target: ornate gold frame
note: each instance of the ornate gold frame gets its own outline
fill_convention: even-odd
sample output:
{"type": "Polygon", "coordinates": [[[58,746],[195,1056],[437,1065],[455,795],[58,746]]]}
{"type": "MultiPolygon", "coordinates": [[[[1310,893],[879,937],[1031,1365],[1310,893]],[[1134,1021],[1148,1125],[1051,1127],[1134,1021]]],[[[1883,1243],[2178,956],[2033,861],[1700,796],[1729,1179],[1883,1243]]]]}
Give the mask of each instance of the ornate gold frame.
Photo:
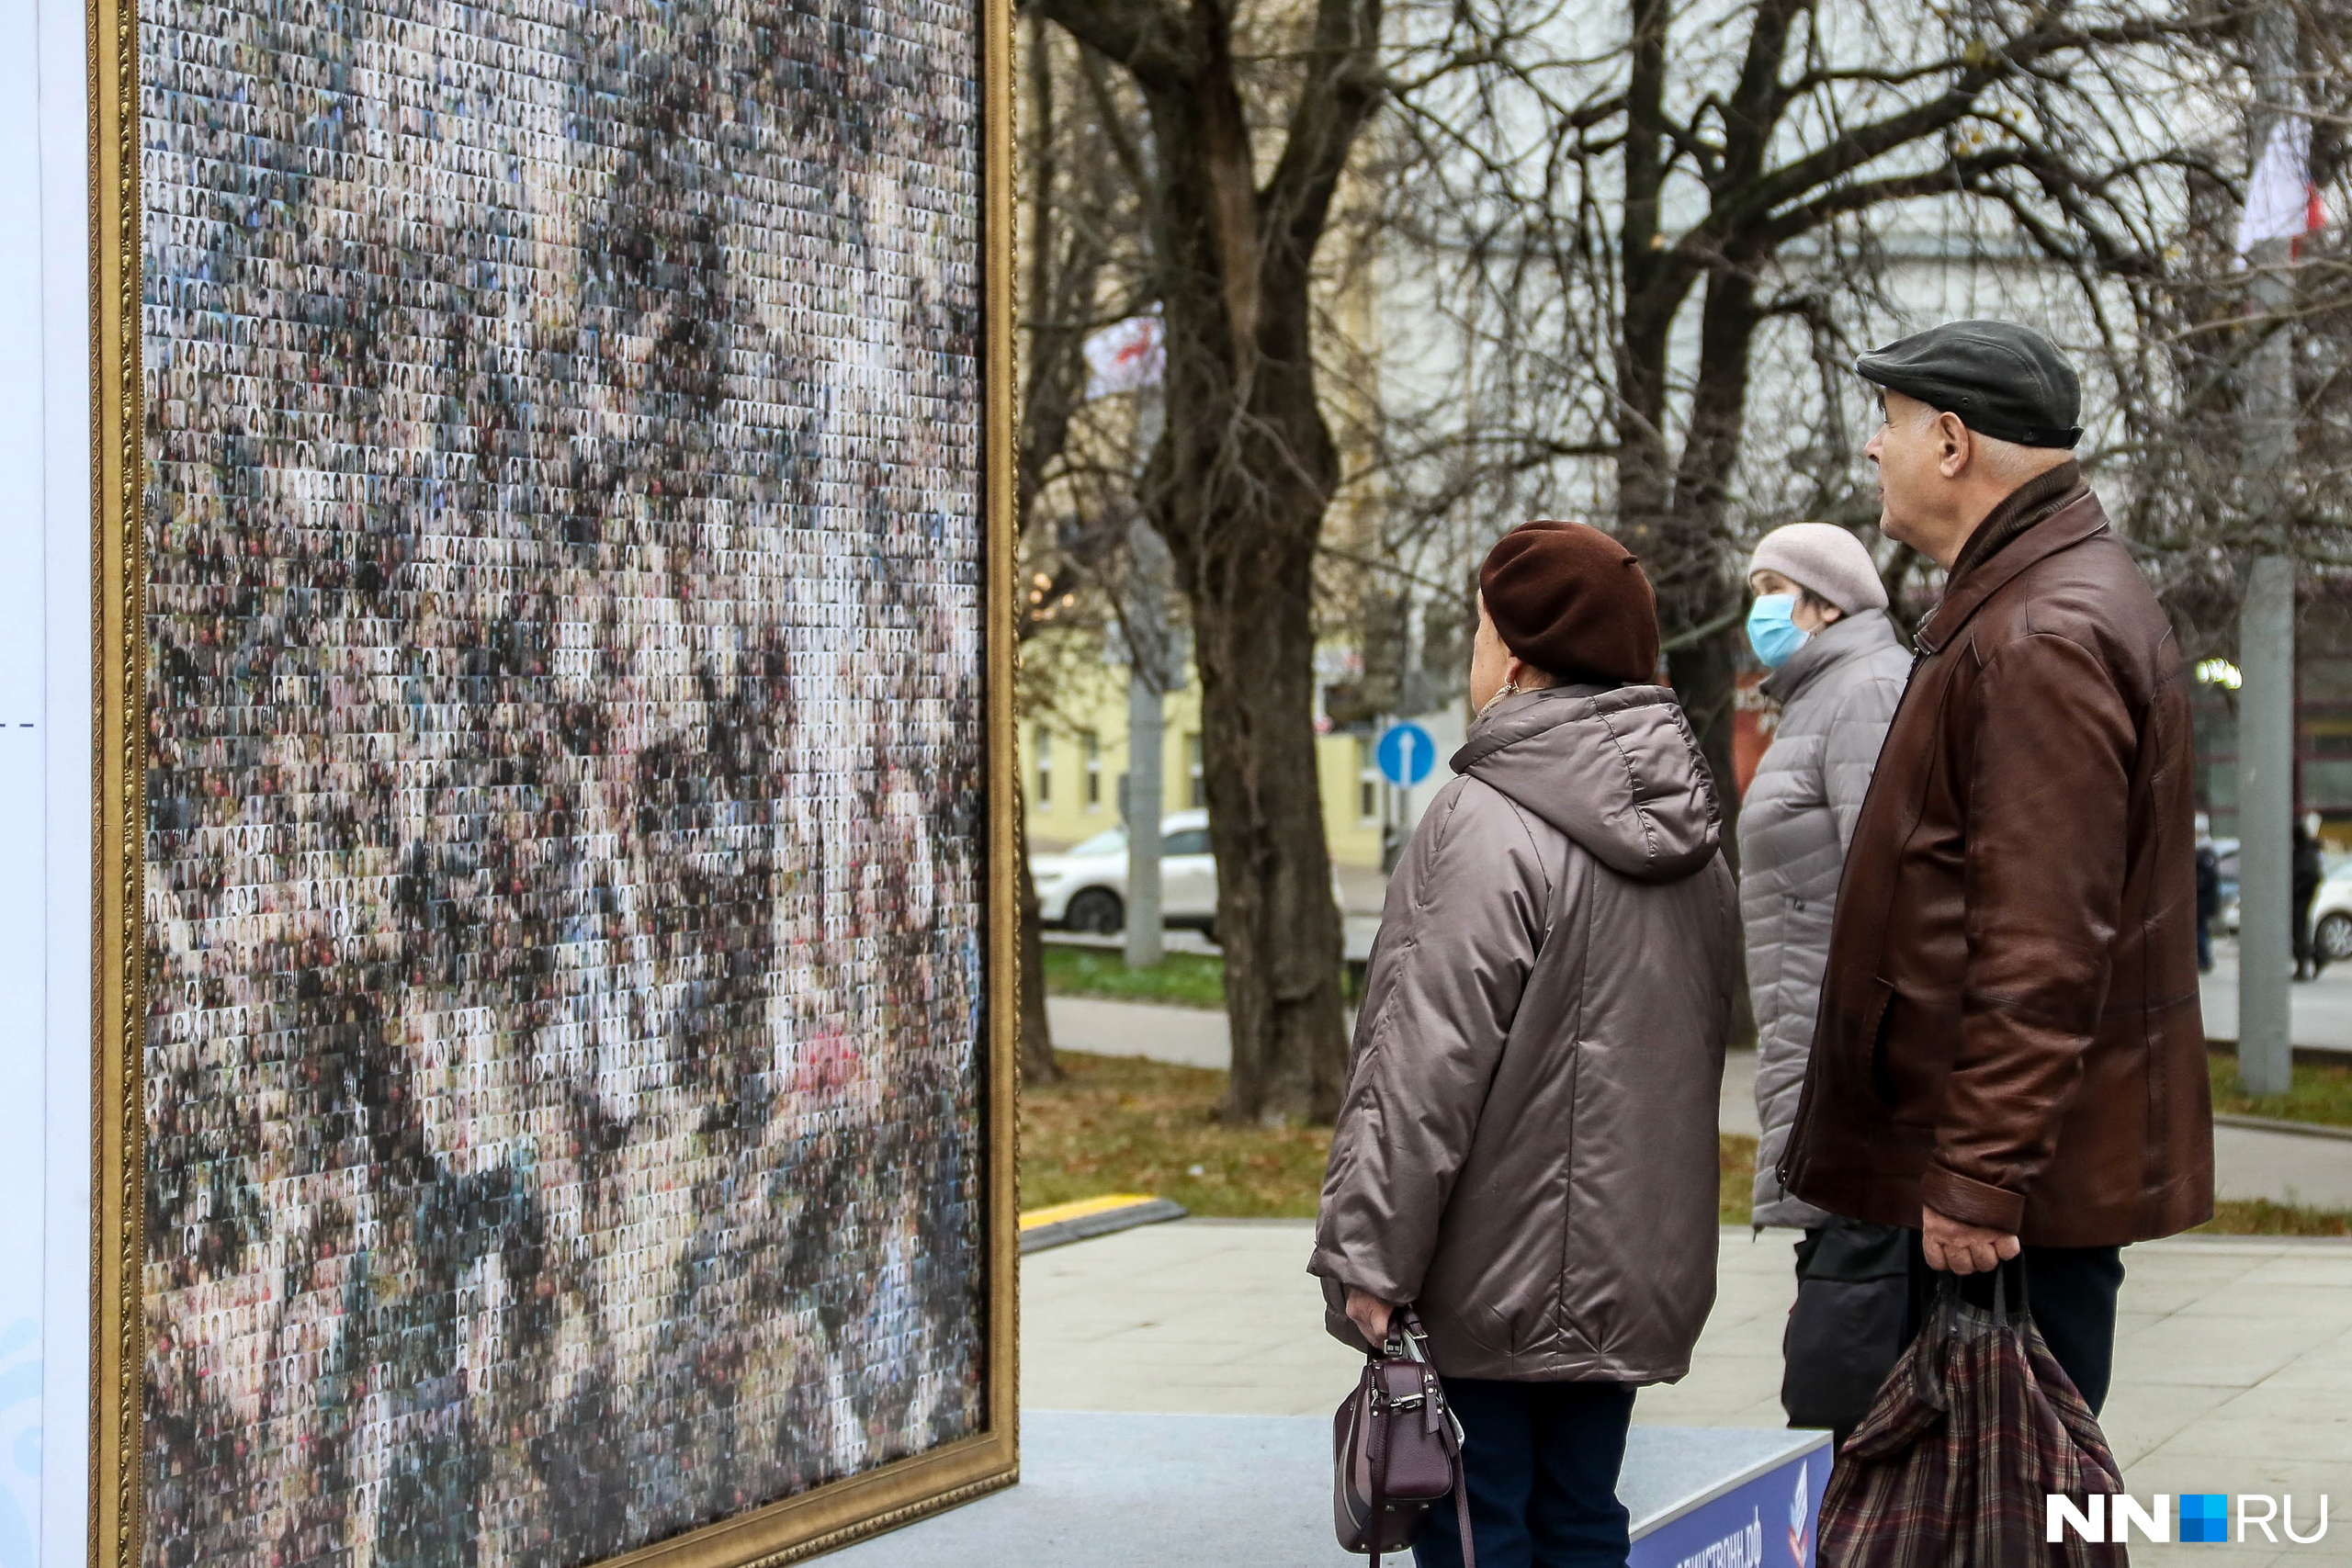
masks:
{"type": "MultiPolygon", "coordinates": [[[[89,1517],[90,1568],[141,1568],[143,1373],[143,839],[146,731],[143,532],[138,525],[142,461],[137,0],[87,0],[89,59],[93,718],[93,1159],[89,1517]]],[[[988,1029],[984,1094],[988,1231],[983,1432],[614,1559],[599,1568],[765,1568],[799,1561],[1012,1483],[1018,1479],[1017,942],[1013,708],[1014,626],[1012,27],[1010,0],[977,0],[982,10],[983,276],[987,572],[988,1029]]]]}

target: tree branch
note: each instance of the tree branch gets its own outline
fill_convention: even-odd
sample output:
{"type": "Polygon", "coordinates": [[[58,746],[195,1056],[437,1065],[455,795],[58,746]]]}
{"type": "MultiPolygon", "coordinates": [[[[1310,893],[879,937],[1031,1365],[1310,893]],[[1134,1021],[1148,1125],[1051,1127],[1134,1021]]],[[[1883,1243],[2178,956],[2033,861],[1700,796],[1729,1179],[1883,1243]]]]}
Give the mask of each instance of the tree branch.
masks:
{"type": "Polygon", "coordinates": [[[1303,265],[1325,227],[1331,196],[1362,127],[1381,100],[1384,86],[1376,58],[1382,15],[1381,0],[1318,0],[1306,78],[1290,116],[1283,154],[1266,186],[1264,206],[1269,232],[1270,250],[1277,242],[1287,254],[1283,265],[1303,265]]]}
{"type": "Polygon", "coordinates": [[[1180,89],[1197,69],[1197,61],[1185,43],[1186,25],[1181,14],[1159,0],[1033,0],[1039,9],[1076,39],[1127,69],[1148,90],[1171,91],[1180,89]]]}

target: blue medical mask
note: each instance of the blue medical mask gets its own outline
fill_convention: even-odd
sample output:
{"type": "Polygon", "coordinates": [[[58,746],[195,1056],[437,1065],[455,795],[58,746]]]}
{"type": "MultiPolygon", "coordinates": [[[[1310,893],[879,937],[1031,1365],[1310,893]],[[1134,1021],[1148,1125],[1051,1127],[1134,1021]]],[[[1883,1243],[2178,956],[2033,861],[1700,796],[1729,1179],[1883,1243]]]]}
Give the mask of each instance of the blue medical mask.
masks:
{"type": "Polygon", "coordinates": [[[1792,615],[1797,599],[1792,593],[1763,594],[1756,599],[1747,619],[1747,633],[1757,656],[1768,669],[1778,670],[1807,640],[1809,634],[1795,625],[1792,615]]]}

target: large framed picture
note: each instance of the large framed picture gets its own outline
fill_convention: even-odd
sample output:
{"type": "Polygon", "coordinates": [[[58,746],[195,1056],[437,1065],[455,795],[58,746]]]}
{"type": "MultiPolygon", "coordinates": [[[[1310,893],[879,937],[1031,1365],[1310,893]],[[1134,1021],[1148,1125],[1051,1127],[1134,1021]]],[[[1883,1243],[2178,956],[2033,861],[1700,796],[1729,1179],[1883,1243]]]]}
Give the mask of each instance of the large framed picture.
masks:
{"type": "Polygon", "coordinates": [[[783,1563],[1012,1481],[1015,1472],[1008,37],[1001,0],[8,0],[0,46],[0,153],[17,231],[0,239],[0,750],[1,981],[18,1018],[1,1120],[0,1568],[385,1568],[783,1563]]]}

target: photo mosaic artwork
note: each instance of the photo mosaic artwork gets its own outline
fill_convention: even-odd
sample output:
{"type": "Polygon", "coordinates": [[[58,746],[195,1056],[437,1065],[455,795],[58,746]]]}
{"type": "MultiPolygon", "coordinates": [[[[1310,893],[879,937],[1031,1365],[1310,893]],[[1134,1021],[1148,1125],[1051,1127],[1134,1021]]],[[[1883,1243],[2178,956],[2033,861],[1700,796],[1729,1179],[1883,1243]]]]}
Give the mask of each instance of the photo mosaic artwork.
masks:
{"type": "Polygon", "coordinates": [[[979,13],[933,0],[152,0],[140,6],[149,643],[145,1559],[160,1565],[580,1565],[976,1432],[983,1415],[983,794],[979,13]]]}

